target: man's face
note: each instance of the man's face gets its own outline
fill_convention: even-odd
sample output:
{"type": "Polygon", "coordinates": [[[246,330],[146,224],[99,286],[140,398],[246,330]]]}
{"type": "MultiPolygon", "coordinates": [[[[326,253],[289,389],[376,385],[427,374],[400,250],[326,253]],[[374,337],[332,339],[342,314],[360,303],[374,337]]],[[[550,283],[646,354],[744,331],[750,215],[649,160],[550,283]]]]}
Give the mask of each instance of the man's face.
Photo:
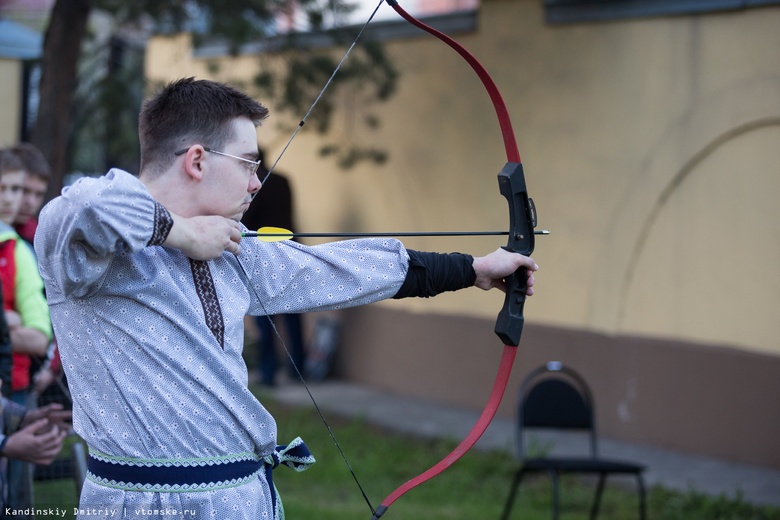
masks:
{"type": "Polygon", "coordinates": [[[22,199],[15,222],[18,224],[23,224],[32,218],[36,217],[41,206],[47,189],[47,182],[38,176],[27,174],[24,181],[22,199]]]}
{"type": "MultiPolygon", "coordinates": [[[[219,215],[236,220],[240,220],[243,214],[248,208],[253,196],[261,187],[261,183],[257,175],[250,172],[251,164],[232,157],[206,152],[205,158],[209,166],[203,178],[203,194],[202,199],[206,209],[206,214],[219,215]]],[[[226,144],[224,149],[218,151],[255,162],[258,156],[256,130],[254,124],[247,118],[238,118],[233,123],[235,138],[226,144]]]]}
{"type": "Polygon", "coordinates": [[[22,202],[25,174],[23,170],[18,171],[3,172],[0,178],[0,220],[5,223],[11,225],[13,224],[19,211],[20,206],[22,202]]]}

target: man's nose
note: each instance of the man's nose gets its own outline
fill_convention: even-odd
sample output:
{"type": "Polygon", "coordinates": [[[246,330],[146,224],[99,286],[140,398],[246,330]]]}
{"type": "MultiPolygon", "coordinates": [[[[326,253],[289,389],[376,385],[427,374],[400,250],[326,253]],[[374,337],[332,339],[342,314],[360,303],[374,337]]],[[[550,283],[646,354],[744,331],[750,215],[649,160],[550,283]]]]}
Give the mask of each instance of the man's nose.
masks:
{"type": "Polygon", "coordinates": [[[253,175],[251,179],[249,184],[248,191],[253,194],[260,190],[261,186],[262,188],[262,183],[257,175],[253,175]]]}

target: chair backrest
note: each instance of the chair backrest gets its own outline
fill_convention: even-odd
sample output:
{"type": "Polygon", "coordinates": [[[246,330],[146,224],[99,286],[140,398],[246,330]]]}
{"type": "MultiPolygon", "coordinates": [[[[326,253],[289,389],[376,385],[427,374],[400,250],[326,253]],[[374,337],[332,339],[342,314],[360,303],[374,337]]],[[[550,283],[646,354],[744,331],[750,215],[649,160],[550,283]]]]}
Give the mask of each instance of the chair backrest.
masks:
{"type": "Polygon", "coordinates": [[[531,372],[522,383],[520,388],[517,413],[517,449],[520,460],[525,457],[524,429],[529,428],[540,428],[556,430],[585,430],[589,436],[590,456],[597,457],[597,442],[594,404],[591,392],[585,380],[575,371],[559,362],[550,362],[531,372]]]}

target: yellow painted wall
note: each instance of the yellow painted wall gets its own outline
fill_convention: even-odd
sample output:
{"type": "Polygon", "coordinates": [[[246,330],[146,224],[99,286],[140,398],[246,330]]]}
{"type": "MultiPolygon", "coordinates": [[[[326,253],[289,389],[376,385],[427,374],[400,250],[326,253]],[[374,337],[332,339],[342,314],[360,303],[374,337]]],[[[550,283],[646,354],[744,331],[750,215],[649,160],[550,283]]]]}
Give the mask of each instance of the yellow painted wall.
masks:
{"type": "MultiPolygon", "coordinates": [[[[780,355],[780,321],[774,316],[780,307],[780,211],[775,200],[780,191],[780,62],[775,54],[780,45],[780,7],[768,7],[725,13],[558,26],[545,25],[539,0],[484,0],[480,8],[477,32],[457,37],[487,66],[501,89],[513,118],[530,190],[538,208],[540,225],[554,234],[537,239],[538,293],[526,306],[527,321],[612,334],[644,335],[736,347],[780,355]]],[[[505,229],[507,225],[506,204],[498,193],[495,177],[505,161],[494,113],[481,86],[466,64],[440,41],[423,34],[386,43],[401,76],[398,93],[377,111],[382,125],[376,132],[361,126],[358,95],[341,94],[331,138],[384,148],[391,154],[388,164],[343,171],[317,154],[321,139],[303,131],[277,167],[292,178],[302,231],[505,229]]],[[[152,83],[192,75],[223,80],[249,79],[261,62],[255,55],[223,60],[216,74],[210,60],[194,58],[186,34],[149,42],[146,75],[152,83]]],[[[501,294],[466,291],[426,301],[393,302],[394,308],[493,318],[501,305],[501,294]]],[[[405,240],[410,248],[483,253],[501,245],[497,239],[429,239],[405,240]]],[[[275,112],[258,135],[274,159],[290,135],[277,126],[293,126],[300,117],[275,112]]]]}
{"type": "Polygon", "coordinates": [[[20,109],[22,64],[20,61],[0,58],[0,122],[0,146],[8,146],[16,143],[19,137],[21,114],[20,109]]]}

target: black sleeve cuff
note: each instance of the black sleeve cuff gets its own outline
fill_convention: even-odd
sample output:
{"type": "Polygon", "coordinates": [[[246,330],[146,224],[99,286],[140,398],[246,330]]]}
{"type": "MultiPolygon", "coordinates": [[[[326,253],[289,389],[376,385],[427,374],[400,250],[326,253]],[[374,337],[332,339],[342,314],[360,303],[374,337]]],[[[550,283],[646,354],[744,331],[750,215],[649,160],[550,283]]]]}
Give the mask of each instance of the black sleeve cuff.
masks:
{"type": "Polygon", "coordinates": [[[448,291],[454,291],[473,286],[476,279],[476,274],[473,268],[473,256],[466,254],[456,253],[442,254],[407,250],[410,258],[408,272],[403,284],[392,299],[399,299],[409,297],[430,297],[448,291]]]}

